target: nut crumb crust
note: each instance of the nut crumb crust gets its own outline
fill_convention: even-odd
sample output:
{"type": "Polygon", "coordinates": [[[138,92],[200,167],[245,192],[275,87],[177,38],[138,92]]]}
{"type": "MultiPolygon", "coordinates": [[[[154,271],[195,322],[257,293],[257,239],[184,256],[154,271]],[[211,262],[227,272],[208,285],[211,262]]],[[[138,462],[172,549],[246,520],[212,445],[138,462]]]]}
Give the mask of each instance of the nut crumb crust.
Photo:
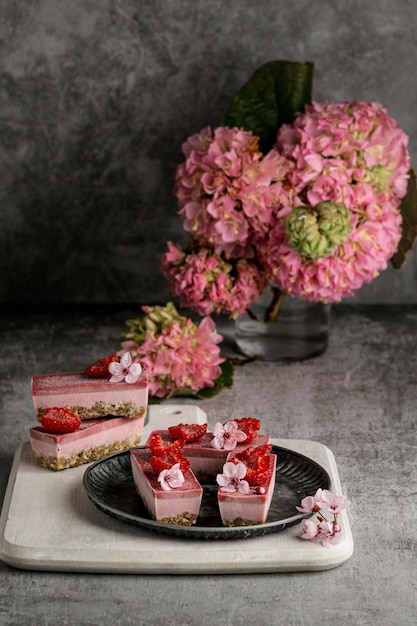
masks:
{"type": "MultiPolygon", "coordinates": [[[[124,402],[113,404],[107,403],[99,400],[90,407],[76,406],[65,405],[63,408],[76,414],[82,421],[91,419],[102,418],[108,416],[132,418],[142,417],[146,414],[147,406],[142,406],[138,407],[134,403],[128,402],[124,402]]],[[[39,422],[42,416],[47,409],[45,408],[39,408],[37,412],[37,418],[39,422]]]]}

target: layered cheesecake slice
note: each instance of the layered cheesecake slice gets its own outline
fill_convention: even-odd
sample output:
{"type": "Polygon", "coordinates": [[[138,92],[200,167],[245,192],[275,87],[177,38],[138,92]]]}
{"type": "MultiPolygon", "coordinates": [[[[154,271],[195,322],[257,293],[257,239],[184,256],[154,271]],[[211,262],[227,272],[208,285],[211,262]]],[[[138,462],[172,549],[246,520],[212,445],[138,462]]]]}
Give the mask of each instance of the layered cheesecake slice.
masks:
{"type": "Polygon", "coordinates": [[[223,525],[232,527],[262,524],[266,522],[274,491],[276,472],[276,462],[277,458],[275,454],[262,455],[264,460],[262,472],[254,472],[254,478],[252,469],[235,454],[230,454],[221,474],[216,477],[219,485],[218,496],[217,494],[219,510],[223,525]]]}
{"type": "Polygon", "coordinates": [[[137,493],[141,498],[151,518],[159,522],[188,526],[196,523],[199,512],[203,493],[203,489],[189,468],[181,470],[178,464],[161,471],[155,471],[151,464],[152,451],[146,448],[131,450],[130,455],[133,479],[137,493]]]}
{"type": "Polygon", "coordinates": [[[130,418],[144,417],[146,413],[148,400],[148,380],[145,372],[141,373],[136,382],[130,383],[125,381],[117,382],[112,382],[108,379],[92,378],[87,376],[85,372],[72,372],[32,376],[32,397],[36,413],[39,421],[46,409],[53,407],[63,407],[76,414],[82,420],[88,420],[103,417],[109,415],[130,418]]]}
{"type": "Polygon", "coordinates": [[[95,419],[82,421],[75,432],[57,433],[51,432],[42,426],[30,428],[30,442],[37,463],[42,466],[51,470],[58,471],[100,459],[105,456],[140,445],[145,417],[134,417],[130,419],[124,418],[109,418],[95,419]]]}

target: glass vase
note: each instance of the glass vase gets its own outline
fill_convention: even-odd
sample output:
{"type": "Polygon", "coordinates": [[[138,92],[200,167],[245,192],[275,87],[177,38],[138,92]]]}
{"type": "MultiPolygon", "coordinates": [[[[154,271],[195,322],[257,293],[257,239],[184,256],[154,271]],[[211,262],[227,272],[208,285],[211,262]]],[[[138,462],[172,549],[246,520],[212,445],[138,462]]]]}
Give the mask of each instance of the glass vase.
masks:
{"type": "Polygon", "coordinates": [[[275,321],[266,321],[274,296],[274,288],[266,290],[257,303],[253,304],[248,312],[238,318],[235,322],[235,343],[239,352],[248,357],[256,357],[268,361],[294,361],[307,359],[321,354],[327,349],[331,317],[331,305],[327,304],[311,302],[287,295],[283,295],[279,312],[275,321]]]}

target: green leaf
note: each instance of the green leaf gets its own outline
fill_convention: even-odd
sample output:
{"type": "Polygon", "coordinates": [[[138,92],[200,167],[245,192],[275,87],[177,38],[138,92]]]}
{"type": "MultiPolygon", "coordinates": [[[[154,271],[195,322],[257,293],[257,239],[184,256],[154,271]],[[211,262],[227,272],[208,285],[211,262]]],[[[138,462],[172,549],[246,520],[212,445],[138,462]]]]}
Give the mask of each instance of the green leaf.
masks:
{"type": "Polygon", "coordinates": [[[407,254],[412,248],[417,235],[417,180],[414,170],[410,168],[407,192],[402,201],[399,208],[403,218],[402,227],[402,237],[399,244],[398,249],[391,259],[391,263],[395,269],[400,269],[405,263],[407,254]]]}
{"type": "Polygon", "coordinates": [[[222,374],[215,382],[214,386],[205,388],[196,393],[196,397],[203,399],[209,398],[214,396],[218,394],[223,388],[231,388],[233,384],[233,378],[234,368],[233,363],[229,360],[225,360],[220,366],[222,370],[222,374]]]}
{"type": "Polygon", "coordinates": [[[224,122],[225,126],[242,128],[251,131],[260,138],[260,148],[264,154],[269,151],[275,143],[278,128],[285,123],[292,123],[297,112],[303,112],[305,105],[311,103],[314,65],[310,63],[298,63],[283,60],[269,62],[260,67],[234,97],[225,115],[224,122]]]}
{"type": "Polygon", "coordinates": [[[176,397],[187,397],[197,399],[207,399],[216,395],[224,388],[231,388],[233,384],[233,380],[234,366],[232,360],[226,360],[220,365],[222,372],[221,376],[215,380],[213,387],[206,387],[196,392],[189,388],[181,388],[174,391],[166,397],[162,398],[149,398],[149,404],[158,404],[169,398],[176,397]]]}

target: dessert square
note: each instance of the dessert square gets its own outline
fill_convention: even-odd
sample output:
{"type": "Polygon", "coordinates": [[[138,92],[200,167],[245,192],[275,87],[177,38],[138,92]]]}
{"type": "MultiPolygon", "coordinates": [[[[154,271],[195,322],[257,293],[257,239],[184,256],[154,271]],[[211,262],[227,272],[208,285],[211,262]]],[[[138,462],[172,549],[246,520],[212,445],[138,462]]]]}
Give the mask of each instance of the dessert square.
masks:
{"type": "Polygon", "coordinates": [[[192,471],[188,469],[183,472],[184,482],[181,486],[167,490],[163,489],[150,463],[152,453],[149,449],[144,448],[130,451],[132,474],[136,489],[152,519],[161,522],[180,525],[190,525],[195,524],[199,513],[203,493],[203,489],[196,479],[192,471]]]}
{"type": "Polygon", "coordinates": [[[63,407],[74,413],[82,420],[101,418],[109,415],[129,418],[144,417],[146,413],[148,400],[148,383],[146,373],[142,372],[138,379],[135,383],[119,382],[113,383],[106,379],[89,378],[84,372],[72,372],[43,375],[32,376],[32,397],[38,420],[41,418],[46,409],[53,407],[63,407]]]}
{"type": "Polygon", "coordinates": [[[30,428],[30,442],[37,463],[41,466],[54,471],[58,471],[100,459],[105,456],[140,445],[145,418],[141,417],[131,418],[110,418],[87,420],[81,422],[77,431],[61,434],[49,432],[42,426],[30,428]]]}
{"type": "MultiPolygon", "coordinates": [[[[236,490],[231,493],[225,493],[219,486],[218,495],[218,505],[223,525],[232,527],[262,524],[266,522],[275,486],[276,468],[276,455],[270,453],[270,474],[266,481],[258,485],[251,485],[249,493],[245,494],[236,490]]],[[[229,459],[234,458],[231,454],[229,459]]]]}

